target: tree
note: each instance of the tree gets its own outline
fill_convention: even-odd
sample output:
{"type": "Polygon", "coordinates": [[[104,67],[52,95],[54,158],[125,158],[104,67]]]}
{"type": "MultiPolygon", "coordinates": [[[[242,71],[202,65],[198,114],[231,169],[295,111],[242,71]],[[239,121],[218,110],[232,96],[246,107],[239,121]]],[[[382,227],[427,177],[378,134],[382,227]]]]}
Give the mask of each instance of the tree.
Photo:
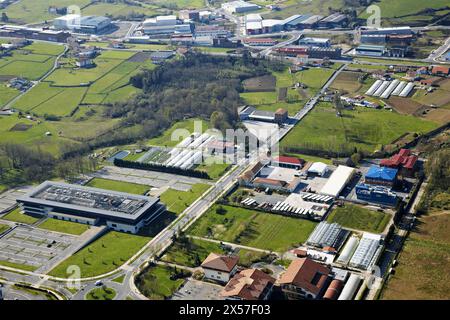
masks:
{"type": "Polygon", "coordinates": [[[1,21],[4,22],[8,22],[9,20],[9,16],[8,18],[7,13],[3,12],[1,17],[1,21]]]}

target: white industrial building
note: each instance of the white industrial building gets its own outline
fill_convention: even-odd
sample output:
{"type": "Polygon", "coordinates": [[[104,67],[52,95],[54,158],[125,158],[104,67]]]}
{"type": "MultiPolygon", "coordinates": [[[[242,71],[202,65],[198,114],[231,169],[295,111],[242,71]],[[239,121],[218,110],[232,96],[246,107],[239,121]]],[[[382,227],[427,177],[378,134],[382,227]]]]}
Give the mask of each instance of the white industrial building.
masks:
{"type": "Polygon", "coordinates": [[[141,31],[142,29],[143,34],[147,35],[151,37],[168,37],[172,35],[181,34],[192,34],[192,25],[189,23],[183,23],[177,19],[176,15],[169,15],[167,16],[159,16],[150,19],[146,19],[142,24],[141,31]]]}
{"type": "Polygon", "coordinates": [[[230,14],[241,13],[258,10],[261,8],[259,5],[253,4],[253,3],[240,0],[236,1],[234,1],[225,3],[221,5],[221,8],[225,11],[230,14]]]}
{"type": "Polygon", "coordinates": [[[332,174],[326,183],[321,190],[320,193],[326,195],[337,197],[352,178],[355,172],[355,169],[350,167],[340,165],[332,174]]]}
{"type": "Polygon", "coordinates": [[[351,274],[341,293],[338,298],[338,300],[352,300],[354,297],[357,291],[360,286],[362,279],[359,275],[353,274],[351,274]]]}
{"type": "Polygon", "coordinates": [[[314,162],[308,169],[308,174],[315,174],[319,176],[323,176],[327,174],[329,170],[327,165],[321,162],[314,162]]]}

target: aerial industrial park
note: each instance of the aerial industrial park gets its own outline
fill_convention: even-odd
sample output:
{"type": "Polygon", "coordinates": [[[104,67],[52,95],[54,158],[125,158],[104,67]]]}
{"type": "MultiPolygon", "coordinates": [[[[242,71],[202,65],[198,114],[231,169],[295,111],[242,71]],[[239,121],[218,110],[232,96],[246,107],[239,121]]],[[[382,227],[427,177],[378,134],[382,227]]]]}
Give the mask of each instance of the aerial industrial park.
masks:
{"type": "Polygon", "coordinates": [[[262,1],[184,1],[180,0],[86,1],[3,0],[0,9],[0,300],[146,300],[251,302],[331,300],[449,300],[450,294],[448,271],[450,257],[448,240],[450,191],[450,9],[445,0],[430,4],[415,0],[343,1],[296,0],[262,1]]]}

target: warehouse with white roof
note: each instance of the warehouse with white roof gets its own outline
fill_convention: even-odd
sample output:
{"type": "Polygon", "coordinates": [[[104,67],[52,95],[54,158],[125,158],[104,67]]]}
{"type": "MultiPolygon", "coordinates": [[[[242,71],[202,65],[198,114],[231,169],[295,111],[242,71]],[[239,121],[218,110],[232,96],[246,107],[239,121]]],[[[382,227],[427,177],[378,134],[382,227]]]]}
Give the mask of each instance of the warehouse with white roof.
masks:
{"type": "Polygon", "coordinates": [[[320,192],[322,194],[337,197],[352,178],[354,175],[356,170],[353,168],[341,165],[334,171],[320,192]]]}

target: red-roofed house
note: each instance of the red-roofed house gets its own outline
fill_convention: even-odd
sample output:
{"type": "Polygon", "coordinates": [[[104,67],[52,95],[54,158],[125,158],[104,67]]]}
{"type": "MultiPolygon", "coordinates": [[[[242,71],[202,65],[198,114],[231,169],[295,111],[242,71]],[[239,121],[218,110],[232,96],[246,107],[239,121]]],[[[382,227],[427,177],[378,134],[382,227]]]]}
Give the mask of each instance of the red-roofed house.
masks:
{"type": "Polygon", "coordinates": [[[267,300],[270,296],[276,279],[257,269],[246,269],[238,273],[230,280],[222,291],[220,295],[224,297],[228,300],[267,300]]]}
{"type": "Polygon", "coordinates": [[[432,69],[431,73],[434,75],[443,76],[448,76],[450,73],[450,67],[444,66],[433,66],[432,69]]]}
{"type": "Polygon", "coordinates": [[[236,273],[237,269],[237,265],[239,258],[238,256],[233,256],[219,255],[211,252],[201,265],[203,269],[206,278],[212,280],[226,283],[236,273]]]}
{"type": "Polygon", "coordinates": [[[297,169],[297,170],[302,168],[305,162],[303,159],[299,159],[294,157],[280,156],[275,158],[272,161],[272,165],[275,166],[283,167],[288,168],[297,169]]]}
{"type": "Polygon", "coordinates": [[[321,264],[314,261],[308,258],[300,258],[292,261],[292,262],[284,274],[283,273],[278,282],[287,298],[296,300],[301,299],[315,299],[319,298],[324,294],[329,282],[330,269],[321,264]]]}
{"type": "Polygon", "coordinates": [[[380,165],[386,167],[394,168],[399,169],[401,174],[407,176],[413,176],[416,169],[418,158],[415,154],[414,156],[409,149],[401,149],[399,152],[390,158],[381,160],[380,165]]]}

